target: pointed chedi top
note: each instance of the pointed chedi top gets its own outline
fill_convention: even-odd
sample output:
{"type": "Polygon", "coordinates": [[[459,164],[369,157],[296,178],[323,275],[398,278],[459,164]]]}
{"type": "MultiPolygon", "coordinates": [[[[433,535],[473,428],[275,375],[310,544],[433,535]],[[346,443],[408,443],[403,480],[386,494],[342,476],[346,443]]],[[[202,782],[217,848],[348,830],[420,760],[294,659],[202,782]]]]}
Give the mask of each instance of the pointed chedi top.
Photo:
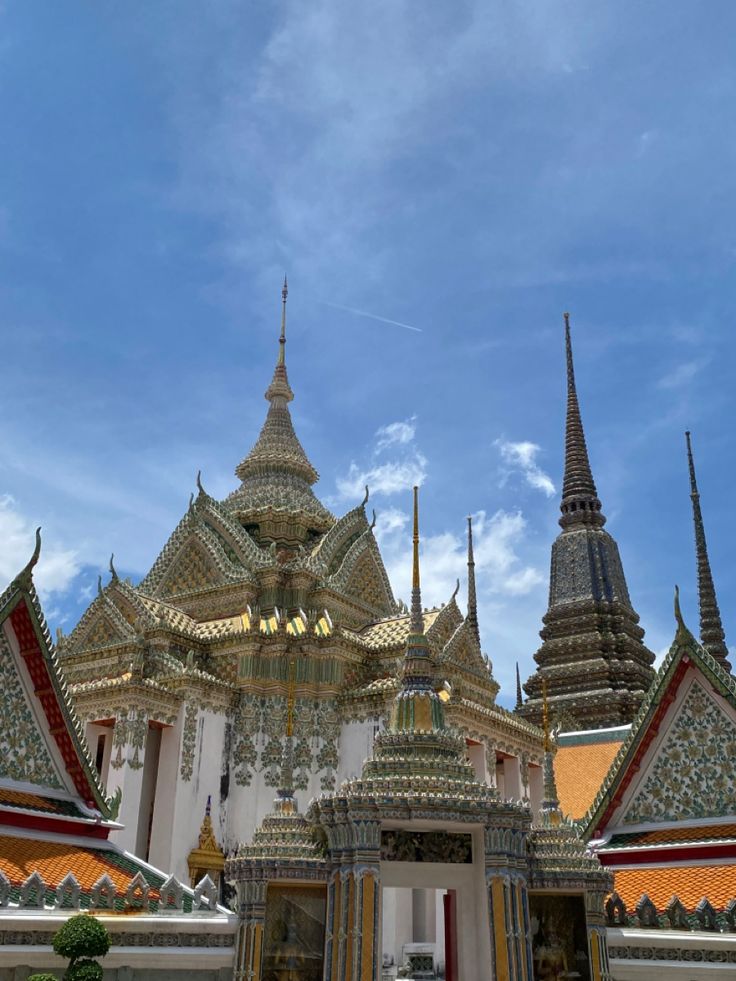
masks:
{"type": "Polygon", "coordinates": [[[516,663],[516,698],[515,711],[523,707],[523,699],[519,665],[518,660],[516,663]]]}
{"type": "Polygon", "coordinates": [[[427,731],[444,729],[445,725],[442,703],[433,686],[434,666],[428,641],[424,631],[421,598],[419,552],[418,486],[413,488],[414,501],[413,513],[413,569],[410,626],[404,658],[402,674],[402,686],[395,700],[390,727],[395,731],[427,731]]]}
{"type": "Polygon", "coordinates": [[[728,651],[708,555],[706,540],[694,465],[691,442],[691,435],[688,430],[686,437],[696,549],[701,644],[730,673],[731,666],[728,660],[728,651]]]}
{"type": "Polygon", "coordinates": [[[295,398],[288,380],[285,351],[286,345],[286,307],[288,288],[285,276],[282,292],[282,308],[278,355],[272,379],[264,395],[270,404],[266,418],[256,443],[234,472],[243,483],[228,499],[228,504],[238,513],[244,524],[259,524],[263,542],[282,537],[277,528],[283,531],[284,521],[275,515],[292,515],[294,528],[302,529],[293,533],[294,541],[303,540],[307,531],[324,532],[332,526],[334,519],[315,496],[311,487],[320,477],[309,460],[295,432],[288,405],[295,398]]]}
{"type": "Polygon", "coordinates": [[[604,526],[605,522],[590,466],[576,389],[570,331],[569,313],[564,313],[567,374],[567,405],[565,447],[565,466],[562,492],[560,525],[565,529],[580,525],[604,526]]]}
{"type": "Polygon", "coordinates": [[[467,560],[468,572],[468,587],[467,610],[466,622],[468,623],[478,643],[480,644],[480,638],[477,605],[477,600],[474,555],[473,548],[472,517],[468,516],[467,520],[468,526],[468,556],[467,560]]]}

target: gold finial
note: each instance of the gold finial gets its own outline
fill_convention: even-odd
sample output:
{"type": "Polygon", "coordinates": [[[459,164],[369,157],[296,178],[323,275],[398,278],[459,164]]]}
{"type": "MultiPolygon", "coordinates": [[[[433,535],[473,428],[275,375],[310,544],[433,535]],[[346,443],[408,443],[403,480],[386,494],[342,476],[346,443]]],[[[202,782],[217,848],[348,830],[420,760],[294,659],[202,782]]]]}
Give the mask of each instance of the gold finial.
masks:
{"type": "Polygon", "coordinates": [[[542,683],[543,713],[544,748],[545,753],[550,752],[551,748],[549,721],[549,713],[547,693],[547,680],[543,679],[542,683]]]}
{"type": "Polygon", "coordinates": [[[419,530],[418,507],[418,486],[414,486],[413,490],[414,498],[413,525],[413,570],[412,587],[417,590],[420,586],[419,553],[419,530]]]}
{"type": "Polygon", "coordinates": [[[287,693],[287,717],[286,734],[288,740],[293,736],[293,721],[295,702],[295,687],[296,661],[292,659],[289,669],[289,681],[287,693]]]}
{"type": "Polygon", "coordinates": [[[281,331],[279,342],[279,347],[278,364],[281,365],[285,364],[285,348],[286,338],[285,334],[286,328],[286,307],[288,292],[288,287],[287,278],[285,274],[282,290],[282,308],[281,331]]]}

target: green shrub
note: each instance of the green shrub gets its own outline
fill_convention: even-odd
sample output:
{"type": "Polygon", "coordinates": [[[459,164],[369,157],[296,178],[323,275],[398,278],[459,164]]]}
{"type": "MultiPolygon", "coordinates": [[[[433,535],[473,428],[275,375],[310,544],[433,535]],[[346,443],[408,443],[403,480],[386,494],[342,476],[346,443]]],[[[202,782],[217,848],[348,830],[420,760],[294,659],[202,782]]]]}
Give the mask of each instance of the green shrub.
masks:
{"type": "Polygon", "coordinates": [[[53,948],[55,953],[70,960],[70,966],[81,958],[101,957],[106,955],[110,946],[110,939],[107,931],[103,924],[89,914],[78,914],[67,920],[54,935],[53,942],[53,948]]]}
{"type": "Polygon", "coordinates": [[[51,973],[36,973],[28,977],[27,981],[58,981],[57,976],[51,973]]]}
{"type": "Polygon", "coordinates": [[[103,968],[95,960],[84,959],[76,962],[68,968],[64,977],[64,981],[102,981],[103,977],[103,968]]]}

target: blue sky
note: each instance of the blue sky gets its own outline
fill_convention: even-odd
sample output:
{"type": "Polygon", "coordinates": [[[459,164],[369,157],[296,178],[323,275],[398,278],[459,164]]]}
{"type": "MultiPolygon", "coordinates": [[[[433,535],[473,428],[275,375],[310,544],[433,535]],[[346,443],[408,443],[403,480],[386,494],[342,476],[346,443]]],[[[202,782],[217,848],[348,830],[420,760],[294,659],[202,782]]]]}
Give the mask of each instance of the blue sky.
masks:
{"type": "Polygon", "coordinates": [[[477,514],[482,640],[509,703],[516,658],[528,675],[546,602],[550,542],[557,532],[564,422],[563,310],[571,310],[579,392],[595,478],[651,648],[659,653],[672,639],[672,586],[679,581],[687,617],[695,627],[694,566],[683,430],[692,429],[711,556],[728,638],[735,638],[732,491],[736,459],[733,425],[736,140],[734,136],[736,7],[731,3],[468,2],[315,0],[311,3],[162,0],[137,4],[5,0],[0,6],[0,312],[4,367],[0,398],[0,573],[5,581],[27,560],[36,523],[44,526],[44,557],[38,574],[52,625],[73,626],[114,550],[119,571],[137,578],[145,573],[186,507],[198,468],[210,493],[223,496],[236,484],[232,470],[254,441],[266,410],[263,395],[275,358],[281,276],[289,271],[289,364],[296,429],[322,477],[317,492],[338,513],[355,506],[367,477],[396,594],[408,598],[409,486],[421,481],[426,601],[446,600],[464,569],[464,515],[477,514]]]}

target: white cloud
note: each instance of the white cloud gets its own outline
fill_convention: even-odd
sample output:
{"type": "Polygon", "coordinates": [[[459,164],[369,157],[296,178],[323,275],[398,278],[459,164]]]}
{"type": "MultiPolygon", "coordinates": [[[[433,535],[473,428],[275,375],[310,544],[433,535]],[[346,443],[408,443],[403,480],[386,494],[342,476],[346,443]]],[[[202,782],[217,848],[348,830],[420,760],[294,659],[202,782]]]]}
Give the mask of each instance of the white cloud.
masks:
{"type": "Polygon", "coordinates": [[[350,464],[347,474],[336,479],[337,493],[336,503],[343,500],[350,500],[362,496],[365,486],[369,487],[371,495],[391,496],[423,484],[427,473],[427,459],[415,445],[416,427],[416,416],[406,420],[393,422],[379,428],[375,434],[375,442],[371,451],[371,462],[362,466],[354,462],[350,464]],[[377,456],[393,449],[399,455],[378,463],[377,456]]]}
{"type": "Polygon", "coordinates": [[[416,415],[409,419],[392,423],[378,429],[376,433],[377,440],[375,451],[377,453],[390,446],[395,445],[404,445],[413,441],[416,433],[416,415]]]}
{"type": "MultiPolygon", "coordinates": [[[[0,541],[2,545],[0,552],[0,578],[3,589],[29,561],[34,547],[34,526],[18,511],[16,503],[10,495],[2,495],[0,499],[0,541]]],[[[62,548],[52,542],[43,544],[39,562],[34,574],[34,580],[42,597],[65,592],[79,571],[78,555],[74,550],[62,548]]]]}
{"type": "Polygon", "coordinates": [[[673,368],[673,369],[658,380],[657,387],[661,389],[673,389],[688,385],[702,370],[708,363],[708,359],[702,358],[681,363],[673,368]]]}
{"type": "MultiPolygon", "coordinates": [[[[503,597],[516,597],[528,594],[544,581],[538,570],[522,561],[519,552],[526,536],[526,521],[521,513],[500,510],[489,517],[482,510],[474,516],[474,553],[479,604],[486,607],[503,597]]],[[[436,605],[448,599],[458,579],[465,584],[467,580],[467,540],[462,532],[443,531],[421,537],[422,594],[425,605],[436,605]]],[[[409,514],[393,508],[378,515],[376,533],[387,570],[396,595],[408,598],[411,578],[411,541],[406,529],[409,522],[409,514]]]]}
{"type": "Polygon", "coordinates": [[[529,441],[513,442],[501,439],[497,439],[494,444],[499,450],[503,462],[507,470],[506,476],[511,472],[519,472],[530,487],[540,490],[548,497],[555,495],[555,485],[547,473],[537,464],[537,457],[541,450],[538,445],[529,441]]]}

